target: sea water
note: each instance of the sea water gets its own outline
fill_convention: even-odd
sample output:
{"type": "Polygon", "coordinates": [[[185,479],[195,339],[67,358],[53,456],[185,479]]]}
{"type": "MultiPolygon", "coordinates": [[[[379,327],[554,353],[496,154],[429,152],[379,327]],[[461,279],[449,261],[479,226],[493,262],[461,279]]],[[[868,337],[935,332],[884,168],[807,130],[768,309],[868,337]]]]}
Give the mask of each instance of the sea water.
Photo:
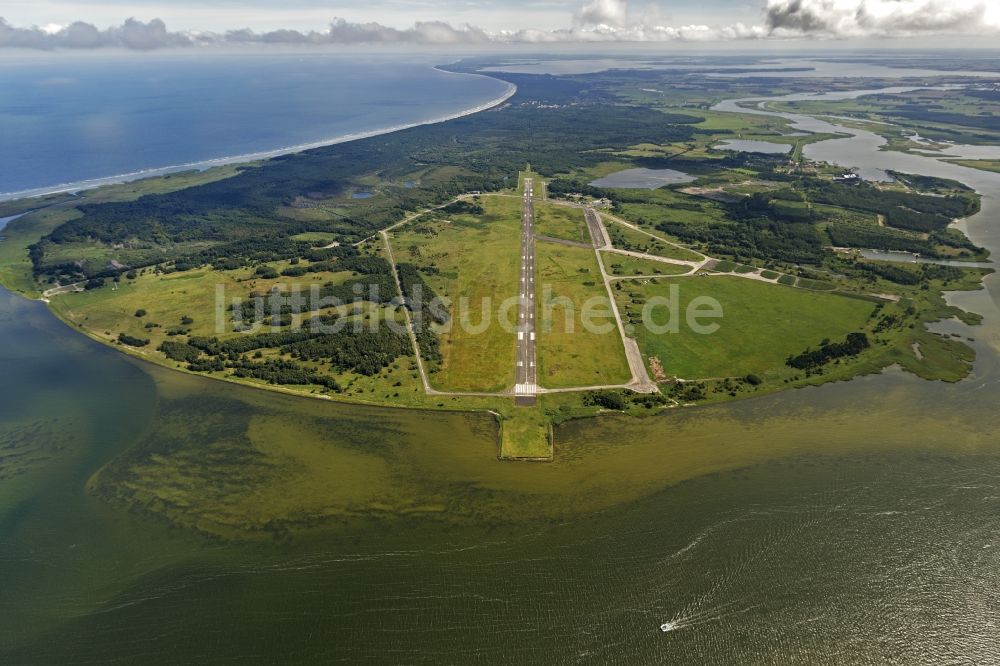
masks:
{"type": "Polygon", "coordinates": [[[174,55],[95,55],[59,54],[0,58],[0,200],[117,180],[267,156],[301,147],[454,116],[499,99],[512,92],[508,83],[483,76],[453,73],[434,68],[432,59],[399,56],[367,57],[326,54],[199,54],[174,55]]]}

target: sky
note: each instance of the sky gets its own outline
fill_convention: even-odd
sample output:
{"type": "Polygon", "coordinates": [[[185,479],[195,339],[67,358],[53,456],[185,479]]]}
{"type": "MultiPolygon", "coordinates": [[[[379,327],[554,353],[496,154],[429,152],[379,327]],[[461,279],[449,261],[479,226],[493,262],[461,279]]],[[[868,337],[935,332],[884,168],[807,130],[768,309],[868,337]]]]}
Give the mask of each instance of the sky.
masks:
{"type": "Polygon", "coordinates": [[[739,43],[748,47],[789,43],[889,43],[905,46],[992,46],[1000,43],[1000,0],[336,0],[5,0],[0,6],[0,47],[49,50],[112,47],[146,50],[240,44],[279,44],[309,46],[423,45],[456,46],[587,44],[609,43],[700,44],[739,43]]]}

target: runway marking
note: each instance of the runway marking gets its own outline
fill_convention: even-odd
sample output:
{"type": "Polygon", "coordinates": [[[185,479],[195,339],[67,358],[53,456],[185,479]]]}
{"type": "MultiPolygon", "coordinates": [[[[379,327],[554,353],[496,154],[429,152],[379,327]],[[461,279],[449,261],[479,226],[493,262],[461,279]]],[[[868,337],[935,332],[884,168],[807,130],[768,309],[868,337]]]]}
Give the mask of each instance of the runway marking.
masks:
{"type": "Polygon", "coordinates": [[[534,280],[533,189],[533,180],[525,177],[522,216],[521,242],[522,246],[521,281],[518,321],[518,344],[516,357],[515,386],[515,394],[519,396],[534,396],[538,391],[535,375],[535,333],[533,329],[534,309],[534,280]]]}

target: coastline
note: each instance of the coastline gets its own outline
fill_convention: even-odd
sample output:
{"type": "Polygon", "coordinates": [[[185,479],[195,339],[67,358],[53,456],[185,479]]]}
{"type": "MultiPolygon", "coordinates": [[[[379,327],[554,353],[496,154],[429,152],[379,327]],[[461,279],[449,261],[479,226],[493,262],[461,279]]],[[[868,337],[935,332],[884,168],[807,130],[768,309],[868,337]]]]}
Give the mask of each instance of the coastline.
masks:
{"type": "MultiPolygon", "coordinates": [[[[374,406],[390,409],[412,409],[432,411],[446,411],[477,412],[483,409],[494,411],[490,405],[470,405],[464,400],[460,406],[409,404],[360,399],[352,395],[317,395],[298,389],[229,377],[222,377],[186,369],[142,351],[118,344],[113,340],[104,337],[68,318],[60,308],[54,306],[43,293],[40,298],[33,298],[44,303],[49,311],[65,325],[85,335],[93,340],[139,361],[144,361],[168,370],[178,371],[187,375],[213,379],[252,388],[258,388],[278,393],[300,397],[309,397],[347,404],[374,406]]],[[[305,144],[288,148],[288,152],[267,153],[273,158],[281,154],[290,154],[330,145],[335,145],[421,126],[446,122],[496,107],[512,97],[518,91],[515,84],[506,82],[507,89],[502,96],[468,109],[424,122],[412,123],[384,129],[350,134],[318,144],[305,144]]],[[[860,372],[842,376],[832,376],[806,384],[810,386],[848,381],[860,376],[882,373],[887,366],[862,368],[860,372]]],[[[759,394],[741,396],[736,400],[741,400],[786,390],[786,388],[776,385],[759,394]]],[[[149,174],[144,172],[141,178],[154,178],[161,174],[149,174]]],[[[441,69],[441,71],[453,74],[465,74],[441,69]]],[[[495,78],[482,74],[470,74],[487,78],[495,78]]],[[[238,160],[240,156],[219,159],[238,160]]],[[[943,292],[947,294],[964,292],[943,292]]],[[[982,197],[983,192],[976,190],[982,197]]]]}
{"type": "Polygon", "coordinates": [[[13,192],[0,192],[0,202],[4,202],[36,198],[58,194],[70,194],[106,186],[126,183],[190,171],[204,171],[217,167],[251,163],[363,139],[384,135],[417,127],[442,123],[468,116],[497,107],[511,98],[518,91],[515,84],[482,74],[450,71],[433,65],[434,70],[449,74],[463,76],[475,76],[492,79],[506,84],[507,88],[501,95],[478,105],[449,114],[415,122],[350,133],[324,139],[282,147],[271,150],[240,154],[140,170],[119,174],[13,192]]]}

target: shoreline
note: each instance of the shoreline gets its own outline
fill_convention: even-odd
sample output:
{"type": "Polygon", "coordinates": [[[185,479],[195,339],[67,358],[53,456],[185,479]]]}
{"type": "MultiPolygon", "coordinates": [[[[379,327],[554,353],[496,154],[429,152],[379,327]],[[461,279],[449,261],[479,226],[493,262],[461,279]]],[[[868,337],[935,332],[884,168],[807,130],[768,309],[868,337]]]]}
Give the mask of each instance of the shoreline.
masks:
{"type": "MultiPolygon", "coordinates": [[[[475,413],[483,410],[482,406],[430,406],[359,399],[350,395],[334,394],[318,395],[286,386],[274,385],[192,371],[135,349],[120,345],[67,318],[61,310],[53,305],[43,292],[38,298],[21,293],[20,295],[44,303],[46,309],[66,326],[83,334],[95,342],[140,362],[146,362],[166,370],[179,371],[185,375],[206,378],[251,388],[256,388],[292,396],[312,398],[345,404],[365,405],[389,409],[411,409],[431,411],[455,411],[475,413]]],[[[334,145],[420,126],[446,122],[496,107],[512,97],[517,91],[517,85],[505,81],[508,85],[504,95],[472,108],[447,116],[424,122],[409,124],[371,132],[355,133],[322,145],[334,145]]],[[[788,388],[801,388],[845,381],[872,374],[882,374],[887,366],[862,371],[845,377],[833,377],[814,383],[810,382],[805,385],[785,388],[776,386],[760,395],[782,392],[788,388]]],[[[293,152],[299,152],[323,146],[309,144],[293,152]]],[[[761,396],[757,395],[738,396],[737,401],[761,396]]],[[[985,196],[983,192],[973,188],[980,197],[985,196]]],[[[713,400],[698,405],[716,404],[713,400]]],[[[482,74],[471,75],[493,78],[482,74]]],[[[959,292],[941,292],[945,295],[959,292]]],[[[442,71],[454,74],[464,73],[442,71]]],[[[727,399],[720,402],[732,402],[727,399]]],[[[19,293],[11,289],[11,293],[19,293]]],[[[917,373],[908,371],[919,377],[917,373]]]]}
{"type": "Polygon", "coordinates": [[[213,158],[172,165],[137,170],[120,174],[11,192],[0,192],[0,202],[5,202],[37,198],[58,194],[74,194],[104,186],[121,184],[190,171],[205,171],[217,167],[250,163],[393,133],[422,126],[437,124],[461,118],[494,108],[504,103],[516,94],[517,86],[510,82],[483,74],[449,71],[435,64],[431,69],[451,75],[484,77],[504,83],[507,87],[503,94],[480,104],[454,113],[409,123],[345,134],[334,137],[262,151],[213,158]]]}

